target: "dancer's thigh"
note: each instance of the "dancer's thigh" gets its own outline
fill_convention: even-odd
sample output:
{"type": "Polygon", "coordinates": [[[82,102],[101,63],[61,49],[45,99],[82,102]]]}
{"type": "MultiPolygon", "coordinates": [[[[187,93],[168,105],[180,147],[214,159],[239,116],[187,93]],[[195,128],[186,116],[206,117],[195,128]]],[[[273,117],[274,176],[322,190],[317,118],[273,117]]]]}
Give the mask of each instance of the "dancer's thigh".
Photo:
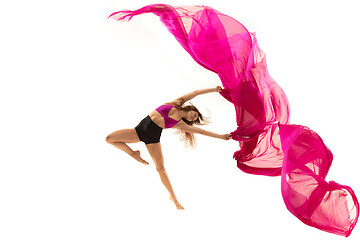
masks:
{"type": "Polygon", "coordinates": [[[135,129],[134,128],[132,129],[124,129],[112,132],[107,136],[106,141],[111,142],[116,142],[135,143],[140,141],[135,129]]]}

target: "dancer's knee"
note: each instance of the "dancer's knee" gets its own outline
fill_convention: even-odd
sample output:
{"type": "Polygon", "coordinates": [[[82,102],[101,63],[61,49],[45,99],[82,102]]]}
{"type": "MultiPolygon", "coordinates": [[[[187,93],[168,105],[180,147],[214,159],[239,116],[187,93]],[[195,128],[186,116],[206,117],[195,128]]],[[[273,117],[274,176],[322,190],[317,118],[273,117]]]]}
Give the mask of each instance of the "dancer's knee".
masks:
{"type": "Polygon", "coordinates": [[[162,173],[166,171],[164,166],[157,166],[156,169],[159,173],[162,173]]]}
{"type": "Polygon", "coordinates": [[[108,135],[105,140],[107,143],[112,144],[116,141],[115,140],[111,135],[108,135]]]}

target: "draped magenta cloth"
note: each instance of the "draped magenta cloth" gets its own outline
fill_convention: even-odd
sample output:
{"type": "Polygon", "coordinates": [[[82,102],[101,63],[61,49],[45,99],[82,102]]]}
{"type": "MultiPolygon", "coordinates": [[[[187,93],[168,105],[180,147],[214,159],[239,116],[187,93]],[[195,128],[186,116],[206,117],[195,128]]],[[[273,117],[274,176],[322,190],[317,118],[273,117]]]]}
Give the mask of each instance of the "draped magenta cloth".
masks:
{"type": "Polygon", "coordinates": [[[145,13],[152,13],[157,15],[170,32],[195,61],[205,68],[219,75],[224,88],[222,96],[235,105],[237,128],[232,134],[233,139],[239,142],[240,149],[234,153],[238,168],[247,173],[271,176],[282,175],[281,188],[284,201],[289,211],[307,225],[332,233],[348,237],[358,220],[359,212],[359,204],[355,195],[351,188],[331,181],[326,183],[325,179],[333,159],[330,151],[316,133],[304,126],[289,124],[289,105],[287,97],[281,88],[271,77],[268,72],[265,56],[259,47],[255,35],[251,33],[238,21],[207,6],[174,7],[163,4],[153,4],[134,11],[127,10],[113,13],[109,17],[119,20],[129,21],[133,16],[145,13]]]}

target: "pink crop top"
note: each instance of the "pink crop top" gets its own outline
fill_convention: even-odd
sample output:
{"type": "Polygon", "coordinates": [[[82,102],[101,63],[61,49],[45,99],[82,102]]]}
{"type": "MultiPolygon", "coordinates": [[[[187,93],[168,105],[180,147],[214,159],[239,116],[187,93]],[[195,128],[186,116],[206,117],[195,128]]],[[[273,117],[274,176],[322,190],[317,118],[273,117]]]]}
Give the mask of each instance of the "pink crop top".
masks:
{"type": "Polygon", "coordinates": [[[178,121],[174,119],[169,117],[168,115],[171,109],[175,107],[171,105],[162,105],[155,110],[158,111],[164,119],[165,125],[165,129],[168,128],[170,128],[176,125],[180,120],[178,121]]]}

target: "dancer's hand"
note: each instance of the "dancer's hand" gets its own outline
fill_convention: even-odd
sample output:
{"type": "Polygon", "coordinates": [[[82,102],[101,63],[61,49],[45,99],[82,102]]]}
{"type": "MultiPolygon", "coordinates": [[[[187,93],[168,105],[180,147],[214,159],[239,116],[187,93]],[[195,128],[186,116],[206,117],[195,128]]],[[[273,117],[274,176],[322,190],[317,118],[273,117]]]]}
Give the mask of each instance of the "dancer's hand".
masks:
{"type": "Polygon", "coordinates": [[[224,140],[228,140],[232,139],[232,135],[230,134],[225,134],[220,137],[224,140]]]}
{"type": "Polygon", "coordinates": [[[216,92],[222,92],[223,89],[221,88],[223,87],[217,86],[215,89],[216,92]]]}

